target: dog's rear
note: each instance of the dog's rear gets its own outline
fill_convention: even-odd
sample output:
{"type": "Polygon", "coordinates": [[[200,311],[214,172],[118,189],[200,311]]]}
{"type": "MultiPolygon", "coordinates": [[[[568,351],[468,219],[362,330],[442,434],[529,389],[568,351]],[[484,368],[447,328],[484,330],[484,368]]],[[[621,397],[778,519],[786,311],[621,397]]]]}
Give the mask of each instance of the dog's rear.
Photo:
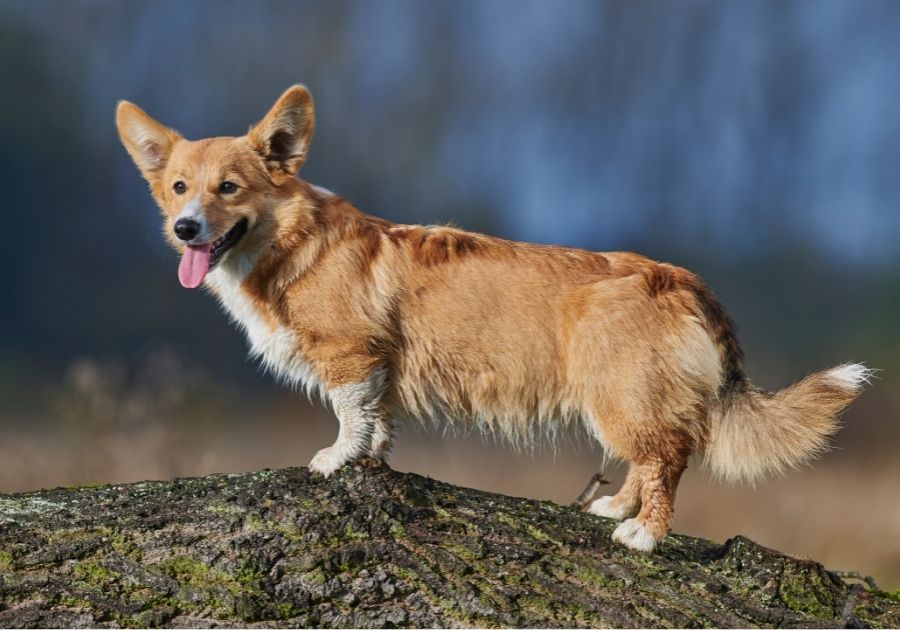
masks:
{"type": "Polygon", "coordinates": [[[836,428],[836,416],[856,397],[869,372],[860,365],[846,365],[811,377],[772,395],[755,390],[743,375],[740,350],[730,320],[711,292],[690,272],[628,253],[600,253],[516,243],[445,227],[402,226],[362,214],[338,196],[298,180],[294,175],[306,156],[314,124],[312,100],[306,89],[295,85],[246,136],[189,142],[127,102],[120,105],[117,118],[121,139],[148,181],[165,217],[167,238],[182,255],[178,278],[185,287],[207,286],[246,332],[253,352],[285,380],[319,391],[332,403],[341,425],[337,442],[316,454],[309,467],[326,475],[361,457],[385,458],[390,450],[395,416],[438,416],[475,423],[520,443],[580,421],[611,454],[631,462],[622,491],[592,503],[592,513],[626,519],[616,530],[613,538],[635,549],[649,550],[666,534],[677,484],[691,453],[702,452],[713,472],[729,480],[750,479],[803,462],[820,451],[836,428]]]}
{"type": "Polygon", "coordinates": [[[527,441],[542,430],[556,431],[562,422],[583,421],[611,455],[630,461],[629,474],[620,494],[595,500],[591,512],[627,520],[618,527],[613,538],[635,549],[650,550],[667,532],[677,485],[691,453],[700,452],[713,473],[730,481],[751,481],[806,461],[818,454],[837,428],[837,415],[854,400],[870,373],[862,365],[846,365],[811,376],[779,392],[767,393],[754,388],[743,374],[741,351],[729,318],[710,290],[689,271],[627,253],[601,254],[519,244],[438,228],[418,234],[412,250],[404,250],[403,263],[384,258],[385,269],[408,269],[409,276],[394,308],[402,325],[397,332],[403,349],[390,373],[389,386],[402,411],[428,416],[439,411],[451,419],[471,418],[493,433],[506,434],[513,442],[527,441]],[[440,266],[421,261],[422,249],[470,238],[464,256],[448,253],[440,266]]]}
{"type": "MultiPolygon", "coordinates": [[[[656,304],[643,310],[648,313],[660,308],[661,313],[643,325],[644,333],[629,337],[632,346],[640,346],[641,337],[655,339],[642,357],[653,365],[642,372],[643,386],[636,393],[623,382],[604,393],[607,417],[594,416],[614,454],[630,461],[629,471],[620,493],[596,500],[590,507],[591,513],[626,520],[615,530],[614,539],[633,548],[650,551],[665,534],[673,511],[674,492],[691,453],[700,453],[713,473],[728,481],[755,481],[767,474],[776,473],[810,460],[826,447],[828,438],[838,429],[837,416],[856,398],[871,372],[862,365],[848,364],[812,375],[787,388],[770,394],[752,386],[742,370],[742,355],[729,318],[711,292],[697,278],[685,270],[652,263],[644,271],[648,290],[656,304]],[[629,397],[635,405],[610,424],[609,420],[629,397]]],[[[629,366],[643,359],[631,356],[629,366]]]]}

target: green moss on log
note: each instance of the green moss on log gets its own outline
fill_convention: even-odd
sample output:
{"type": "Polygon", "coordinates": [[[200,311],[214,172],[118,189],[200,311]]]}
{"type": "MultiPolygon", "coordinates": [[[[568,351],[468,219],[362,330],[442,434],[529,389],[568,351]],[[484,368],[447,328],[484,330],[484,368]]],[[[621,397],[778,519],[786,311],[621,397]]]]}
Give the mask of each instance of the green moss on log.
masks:
{"type": "Polygon", "coordinates": [[[900,625],[898,594],[851,588],[817,563],[790,558],[738,536],[723,544],[671,535],[651,557],[629,551],[608,540],[615,523],[553,504],[475,491],[385,469],[346,469],[329,481],[297,469],[125,485],[62,489],[0,497],[0,626],[89,626],[112,627],[247,625],[277,627],[526,626],[823,627],[900,625]]]}

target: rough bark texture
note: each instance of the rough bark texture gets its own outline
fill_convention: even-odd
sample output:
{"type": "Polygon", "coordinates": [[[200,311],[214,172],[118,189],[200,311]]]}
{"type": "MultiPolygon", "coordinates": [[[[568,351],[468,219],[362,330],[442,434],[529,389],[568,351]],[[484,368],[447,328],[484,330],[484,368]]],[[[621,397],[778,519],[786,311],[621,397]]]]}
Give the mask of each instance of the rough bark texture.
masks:
{"type": "Polygon", "coordinates": [[[456,487],[418,476],[381,469],[355,468],[326,480],[299,469],[88,488],[61,489],[0,497],[0,626],[721,626],[900,626],[900,597],[846,584],[815,562],[787,557],[738,536],[723,544],[671,535],[652,556],[631,552],[609,541],[614,522],[554,504],[508,497],[456,487]]]}

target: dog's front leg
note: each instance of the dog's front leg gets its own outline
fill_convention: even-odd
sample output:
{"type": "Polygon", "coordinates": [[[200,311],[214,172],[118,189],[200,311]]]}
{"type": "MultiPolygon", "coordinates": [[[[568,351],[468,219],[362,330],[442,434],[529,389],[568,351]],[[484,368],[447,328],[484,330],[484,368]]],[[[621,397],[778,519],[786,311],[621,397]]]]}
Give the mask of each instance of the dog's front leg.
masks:
{"type": "Polygon", "coordinates": [[[391,452],[393,446],[394,432],[394,422],[392,418],[384,416],[375,423],[370,446],[370,456],[377,461],[386,461],[391,452]]]}
{"type": "Polygon", "coordinates": [[[327,477],[344,465],[369,455],[376,426],[382,421],[381,400],[384,378],[380,370],[375,370],[365,380],[336,387],[328,393],[340,424],[339,434],[334,444],[321,450],[314,456],[309,465],[310,470],[320,473],[327,477]]]}

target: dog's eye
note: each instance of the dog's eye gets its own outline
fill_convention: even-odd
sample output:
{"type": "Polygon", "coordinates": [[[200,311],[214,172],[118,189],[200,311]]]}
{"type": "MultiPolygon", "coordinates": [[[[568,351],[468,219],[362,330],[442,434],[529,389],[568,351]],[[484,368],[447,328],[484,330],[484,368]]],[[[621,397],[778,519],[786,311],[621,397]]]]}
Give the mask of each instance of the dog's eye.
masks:
{"type": "Polygon", "coordinates": [[[219,192],[223,194],[231,194],[237,191],[238,186],[232,182],[226,181],[220,185],[219,192]]]}
{"type": "Polygon", "coordinates": [[[182,181],[176,181],[173,185],[173,189],[175,193],[179,195],[184,194],[186,190],[186,184],[182,181]]]}

